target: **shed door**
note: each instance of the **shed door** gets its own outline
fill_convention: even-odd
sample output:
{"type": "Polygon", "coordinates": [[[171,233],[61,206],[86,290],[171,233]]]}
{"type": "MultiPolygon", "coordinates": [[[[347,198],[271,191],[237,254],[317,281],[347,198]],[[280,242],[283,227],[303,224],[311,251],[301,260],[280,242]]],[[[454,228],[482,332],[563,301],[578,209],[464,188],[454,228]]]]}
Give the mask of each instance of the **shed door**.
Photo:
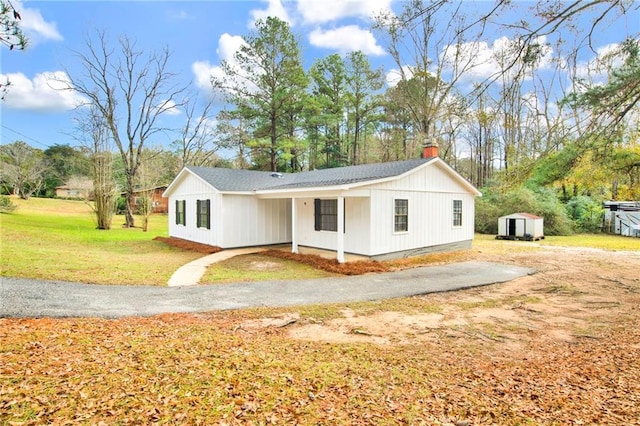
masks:
{"type": "Polygon", "coordinates": [[[507,235],[510,236],[515,236],[516,234],[516,226],[517,220],[515,219],[509,218],[511,219],[507,219],[507,230],[508,228],[507,235]]]}

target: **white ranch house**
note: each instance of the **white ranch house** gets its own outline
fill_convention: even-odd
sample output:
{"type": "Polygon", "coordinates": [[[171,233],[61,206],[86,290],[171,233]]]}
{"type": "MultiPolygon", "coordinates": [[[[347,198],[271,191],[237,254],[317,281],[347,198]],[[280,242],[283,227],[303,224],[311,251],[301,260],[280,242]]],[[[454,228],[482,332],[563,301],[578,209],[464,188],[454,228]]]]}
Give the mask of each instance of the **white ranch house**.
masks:
{"type": "Polygon", "coordinates": [[[474,199],[481,193],[438,157],[318,170],[291,174],[217,168],[185,167],[163,193],[169,200],[169,232],[170,236],[228,249],[242,247],[290,243],[295,254],[301,246],[335,251],[338,261],[344,262],[345,252],[380,260],[430,252],[470,247],[474,234],[474,199]]]}

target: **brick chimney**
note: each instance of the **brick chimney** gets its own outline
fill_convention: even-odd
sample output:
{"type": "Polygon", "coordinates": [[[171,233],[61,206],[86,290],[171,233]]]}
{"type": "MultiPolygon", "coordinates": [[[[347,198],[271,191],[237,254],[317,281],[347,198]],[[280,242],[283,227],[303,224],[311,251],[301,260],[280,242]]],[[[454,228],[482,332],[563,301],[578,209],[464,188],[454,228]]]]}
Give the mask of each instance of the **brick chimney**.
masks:
{"type": "Polygon", "coordinates": [[[422,158],[427,158],[438,157],[439,153],[439,148],[435,138],[432,138],[430,142],[426,142],[423,146],[422,154],[422,158]]]}

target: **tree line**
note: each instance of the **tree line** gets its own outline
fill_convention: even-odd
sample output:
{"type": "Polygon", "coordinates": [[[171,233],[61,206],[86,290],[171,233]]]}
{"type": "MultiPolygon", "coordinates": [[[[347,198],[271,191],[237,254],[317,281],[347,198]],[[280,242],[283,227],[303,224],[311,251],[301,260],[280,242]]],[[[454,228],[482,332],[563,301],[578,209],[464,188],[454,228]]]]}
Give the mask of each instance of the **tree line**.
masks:
{"type": "Polygon", "coordinates": [[[127,199],[127,224],[133,226],[132,204],[134,189],[156,169],[148,145],[171,130],[177,135],[171,142],[174,170],[186,165],[222,166],[286,172],[416,158],[424,142],[437,141],[441,157],[487,195],[478,203],[480,216],[511,199],[539,199],[530,209],[541,215],[546,208],[559,211],[574,203],[573,213],[561,215],[569,222],[557,230],[564,233],[574,219],[587,228],[579,212],[591,211],[604,199],[640,199],[640,148],[638,144],[638,104],[640,100],[640,46],[637,34],[627,34],[614,49],[602,55],[585,72],[578,53],[594,49],[591,38],[603,21],[624,17],[640,6],[627,0],[578,3],[538,5],[530,22],[503,22],[498,28],[509,29],[510,37],[498,38],[484,62],[477,60],[491,22],[499,22],[512,4],[501,0],[485,12],[469,13],[456,1],[431,2],[407,0],[398,14],[380,13],[372,27],[396,64],[397,78],[390,85],[383,69],[374,69],[361,51],[318,58],[305,70],[298,37],[287,23],[273,16],[257,22],[231,60],[221,62],[222,75],[211,77],[211,96],[203,103],[189,86],[180,86],[175,74],[170,72],[170,51],[143,52],[124,35],[114,45],[103,31],[86,40],[86,49],[74,53],[84,72],[70,75],[67,88],[89,100],[78,116],[78,136],[93,164],[94,185],[106,185],[108,195],[114,179],[96,179],[117,174],[127,199]],[[549,37],[559,31],[569,31],[566,21],[589,13],[591,27],[579,28],[571,40],[549,37]],[[183,111],[188,119],[182,129],[164,129],[158,117],[175,109],[183,111]],[[478,72],[488,62],[493,68],[489,74],[478,72]],[[225,107],[217,112],[216,104],[222,101],[225,107]]]}

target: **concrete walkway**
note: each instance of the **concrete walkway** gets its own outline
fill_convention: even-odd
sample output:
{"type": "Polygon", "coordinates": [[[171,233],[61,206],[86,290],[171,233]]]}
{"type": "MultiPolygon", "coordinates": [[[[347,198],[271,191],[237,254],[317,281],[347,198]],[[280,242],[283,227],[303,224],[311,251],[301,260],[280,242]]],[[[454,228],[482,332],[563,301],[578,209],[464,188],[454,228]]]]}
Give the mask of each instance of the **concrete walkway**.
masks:
{"type": "Polygon", "coordinates": [[[168,283],[168,287],[185,286],[190,286],[197,285],[209,266],[215,263],[240,255],[251,254],[267,250],[259,247],[251,247],[249,248],[235,249],[225,250],[202,257],[184,265],[174,272],[168,283]]]}
{"type": "MultiPolygon", "coordinates": [[[[268,250],[268,248],[260,247],[247,247],[249,248],[228,249],[199,258],[183,266],[176,270],[168,282],[168,287],[194,286],[198,284],[209,266],[215,263],[223,261],[236,256],[262,252],[268,250]]],[[[333,259],[336,257],[335,252],[307,247],[300,246],[297,251],[301,254],[311,254],[333,259]]],[[[345,254],[345,261],[350,261],[367,260],[366,257],[350,254],[345,254]]],[[[269,249],[282,249],[291,252],[291,245],[282,245],[275,247],[269,247],[269,249]]]]}

